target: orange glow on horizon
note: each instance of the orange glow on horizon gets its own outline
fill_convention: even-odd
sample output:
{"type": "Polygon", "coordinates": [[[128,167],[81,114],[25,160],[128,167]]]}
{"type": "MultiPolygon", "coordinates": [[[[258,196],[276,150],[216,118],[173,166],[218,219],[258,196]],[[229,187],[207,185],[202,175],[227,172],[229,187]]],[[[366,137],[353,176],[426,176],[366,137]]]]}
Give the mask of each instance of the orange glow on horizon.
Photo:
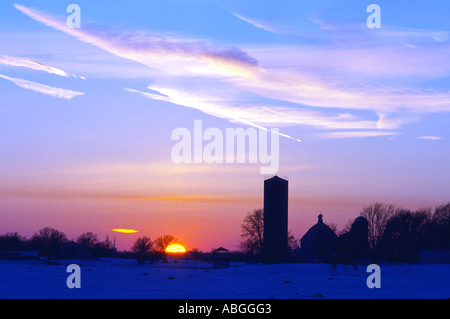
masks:
{"type": "Polygon", "coordinates": [[[139,231],[132,229],[112,229],[113,232],[123,233],[126,234],[131,234],[136,233],[139,231]]]}
{"type": "Polygon", "coordinates": [[[165,250],[166,253],[185,253],[186,251],[186,250],[182,245],[178,244],[172,244],[168,246],[167,246],[165,250]]]}

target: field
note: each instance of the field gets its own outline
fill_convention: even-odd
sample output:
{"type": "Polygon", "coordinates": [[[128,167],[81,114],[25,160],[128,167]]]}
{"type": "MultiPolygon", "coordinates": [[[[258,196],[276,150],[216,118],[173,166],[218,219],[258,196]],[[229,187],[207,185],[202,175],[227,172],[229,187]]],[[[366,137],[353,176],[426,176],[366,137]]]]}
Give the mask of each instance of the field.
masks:
{"type": "Polygon", "coordinates": [[[421,265],[399,264],[381,264],[381,288],[368,288],[366,284],[367,277],[366,266],[361,265],[357,267],[338,265],[333,274],[328,264],[287,264],[271,265],[234,263],[228,268],[214,269],[212,263],[185,260],[139,265],[134,259],[102,259],[98,260],[61,260],[48,263],[44,261],[0,261],[0,299],[19,298],[69,299],[76,298],[95,299],[99,298],[192,299],[283,299],[340,298],[349,299],[392,298],[422,299],[431,298],[446,299],[450,297],[450,265],[444,264],[421,265]],[[68,289],[65,281],[69,275],[66,271],[69,264],[79,264],[81,271],[81,288],[68,289]]]}

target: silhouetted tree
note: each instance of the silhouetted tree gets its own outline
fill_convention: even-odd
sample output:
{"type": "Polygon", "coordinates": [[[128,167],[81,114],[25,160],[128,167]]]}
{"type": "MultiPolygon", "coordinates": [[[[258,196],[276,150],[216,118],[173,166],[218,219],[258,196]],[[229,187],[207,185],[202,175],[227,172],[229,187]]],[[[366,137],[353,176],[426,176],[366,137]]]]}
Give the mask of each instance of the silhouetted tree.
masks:
{"type": "Polygon", "coordinates": [[[107,234],[105,241],[100,242],[96,242],[90,249],[94,257],[108,257],[112,255],[110,254],[115,254],[117,251],[113,245],[107,234]]]}
{"type": "Polygon", "coordinates": [[[351,221],[345,226],[344,231],[341,232],[339,236],[338,248],[338,259],[340,262],[348,264],[349,263],[355,264],[360,262],[368,257],[369,250],[368,233],[368,222],[366,218],[359,216],[353,222],[351,221]]]}
{"type": "Polygon", "coordinates": [[[32,236],[31,241],[34,247],[39,250],[40,254],[48,257],[57,255],[59,250],[68,242],[67,236],[64,233],[57,230],[49,227],[45,227],[37,232],[32,236]]]}
{"type": "Polygon", "coordinates": [[[419,255],[419,249],[424,247],[427,241],[428,232],[428,228],[431,218],[431,212],[425,210],[414,212],[408,211],[410,210],[399,209],[391,217],[388,221],[381,241],[381,249],[383,258],[393,261],[417,262],[419,255]]]}
{"type": "Polygon", "coordinates": [[[333,223],[325,223],[328,227],[336,233],[337,233],[337,224],[333,223]]]}
{"type": "Polygon", "coordinates": [[[352,226],[354,221],[351,218],[346,224],[343,229],[342,229],[339,231],[335,231],[336,233],[336,235],[340,236],[351,231],[352,226]]]}
{"type": "Polygon", "coordinates": [[[388,221],[391,216],[395,211],[395,207],[391,204],[386,204],[377,202],[364,207],[360,215],[368,220],[368,235],[370,248],[372,249],[375,260],[378,256],[378,246],[385,229],[388,221]]]}
{"type": "MultiPolygon", "coordinates": [[[[264,214],[262,209],[255,209],[254,211],[248,212],[243,221],[241,225],[241,236],[240,247],[243,252],[252,254],[257,255],[262,251],[263,244],[264,222],[264,214]]],[[[292,234],[289,230],[287,241],[289,250],[292,251],[298,246],[298,241],[292,234]]]]}
{"type": "Polygon", "coordinates": [[[243,221],[241,225],[241,236],[240,247],[244,252],[249,253],[249,252],[256,255],[260,253],[263,246],[264,218],[263,209],[256,209],[251,212],[248,212],[243,221]]]}
{"type": "Polygon", "coordinates": [[[21,236],[16,232],[9,232],[5,234],[0,236],[0,250],[19,250],[23,249],[26,244],[26,238],[21,236]]]}
{"type": "Polygon", "coordinates": [[[434,212],[432,218],[432,242],[433,248],[444,249],[450,249],[450,201],[449,203],[437,207],[434,212]]]}
{"type": "Polygon", "coordinates": [[[131,248],[137,259],[138,263],[145,263],[146,261],[150,256],[151,251],[153,246],[153,243],[149,237],[144,236],[142,237],[137,238],[134,244],[131,248]]]}
{"type": "Polygon", "coordinates": [[[96,234],[95,234],[91,232],[85,232],[78,237],[76,242],[80,245],[85,249],[90,250],[99,242],[96,234]]]}
{"type": "Polygon", "coordinates": [[[291,252],[297,248],[298,246],[298,239],[295,238],[294,235],[293,236],[290,230],[288,233],[288,239],[287,244],[288,242],[288,248],[290,252],[291,252]]]}
{"type": "Polygon", "coordinates": [[[156,250],[160,252],[165,253],[166,248],[171,244],[172,244],[178,241],[177,240],[173,235],[164,235],[155,239],[154,243],[155,247],[156,250]]]}

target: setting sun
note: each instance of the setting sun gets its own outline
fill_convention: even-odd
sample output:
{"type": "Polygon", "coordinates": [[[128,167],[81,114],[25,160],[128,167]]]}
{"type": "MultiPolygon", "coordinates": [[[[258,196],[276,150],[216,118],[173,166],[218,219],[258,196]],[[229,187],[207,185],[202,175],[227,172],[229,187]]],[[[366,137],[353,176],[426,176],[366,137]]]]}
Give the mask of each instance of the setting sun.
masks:
{"type": "Polygon", "coordinates": [[[186,250],[182,245],[178,244],[172,244],[168,246],[167,246],[165,250],[167,254],[168,253],[185,253],[186,251],[186,250]]]}

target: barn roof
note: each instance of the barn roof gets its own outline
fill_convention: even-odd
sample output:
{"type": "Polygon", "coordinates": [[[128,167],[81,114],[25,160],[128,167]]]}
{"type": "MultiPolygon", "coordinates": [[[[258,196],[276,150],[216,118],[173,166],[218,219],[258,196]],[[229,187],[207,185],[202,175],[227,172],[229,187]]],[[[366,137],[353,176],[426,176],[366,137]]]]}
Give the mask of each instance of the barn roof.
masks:
{"type": "Polygon", "coordinates": [[[328,239],[333,240],[337,239],[337,236],[333,230],[323,222],[323,216],[321,213],[318,217],[318,222],[308,230],[305,234],[301,239],[301,241],[306,240],[319,238],[324,239],[328,239]]]}

